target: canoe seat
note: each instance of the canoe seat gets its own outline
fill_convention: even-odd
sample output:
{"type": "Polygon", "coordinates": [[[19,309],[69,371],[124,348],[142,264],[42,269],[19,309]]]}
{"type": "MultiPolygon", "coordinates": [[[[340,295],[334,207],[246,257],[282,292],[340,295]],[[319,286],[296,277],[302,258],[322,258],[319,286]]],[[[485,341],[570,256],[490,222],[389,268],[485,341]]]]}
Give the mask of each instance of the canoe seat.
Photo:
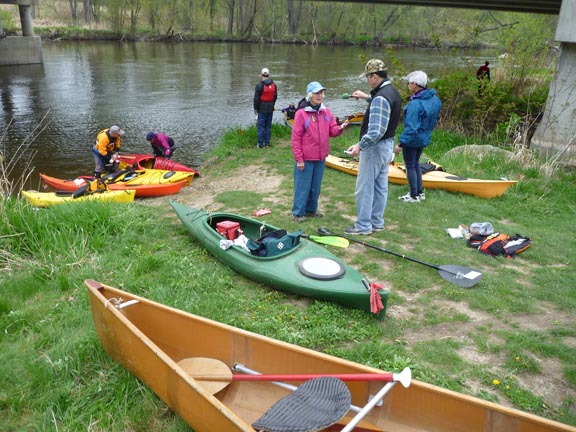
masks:
{"type": "Polygon", "coordinates": [[[321,377],[310,380],[299,386],[297,390],[277,401],[265,414],[251,425],[256,431],[275,432],[301,432],[316,431],[326,428],[339,421],[349,410],[351,403],[351,395],[346,385],[340,379],[332,377],[321,377]]]}

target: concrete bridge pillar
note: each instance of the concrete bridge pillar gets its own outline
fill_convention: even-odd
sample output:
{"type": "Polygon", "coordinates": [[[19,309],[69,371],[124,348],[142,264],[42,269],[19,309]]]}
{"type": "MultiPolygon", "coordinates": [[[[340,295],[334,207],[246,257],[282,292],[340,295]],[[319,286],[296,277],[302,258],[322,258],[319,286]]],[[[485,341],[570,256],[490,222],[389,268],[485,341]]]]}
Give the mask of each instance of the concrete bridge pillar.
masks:
{"type": "Polygon", "coordinates": [[[38,64],[43,62],[42,51],[42,46],[40,37],[34,36],[31,6],[38,3],[38,0],[0,0],[0,4],[18,4],[22,31],[22,36],[5,36],[2,29],[2,24],[0,20],[0,66],[9,65],[38,64]]]}
{"type": "Polygon", "coordinates": [[[34,36],[32,21],[31,5],[19,5],[19,11],[22,30],[22,36],[34,36]]]}
{"type": "Polygon", "coordinates": [[[548,157],[560,159],[568,164],[576,165],[576,32],[572,29],[576,20],[576,0],[563,0],[555,39],[561,43],[561,52],[553,80],[551,84],[543,117],[531,141],[531,147],[548,157]]]}

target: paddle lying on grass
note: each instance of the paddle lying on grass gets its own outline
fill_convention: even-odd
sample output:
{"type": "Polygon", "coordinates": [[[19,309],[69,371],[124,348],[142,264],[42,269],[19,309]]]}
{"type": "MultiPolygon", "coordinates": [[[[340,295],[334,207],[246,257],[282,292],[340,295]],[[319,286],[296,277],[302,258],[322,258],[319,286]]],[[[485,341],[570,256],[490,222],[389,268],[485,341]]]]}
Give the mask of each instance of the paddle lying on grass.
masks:
{"type": "MultiPolygon", "coordinates": [[[[374,249],[411,261],[436,269],[442,278],[462,288],[469,288],[477,284],[482,279],[482,273],[477,270],[468,267],[456,265],[436,265],[400,254],[389,250],[379,246],[374,245],[346,236],[341,236],[344,238],[356,243],[361,244],[367,247],[374,249]]],[[[317,231],[322,236],[336,236],[337,234],[324,227],[320,227],[317,231]]]]}
{"type": "Polygon", "coordinates": [[[339,247],[343,248],[347,248],[349,245],[349,240],[345,238],[341,237],[333,236],[322,236],[306,235],[302,234],[302,238],[306,238],[318,243],[339,247]]]}

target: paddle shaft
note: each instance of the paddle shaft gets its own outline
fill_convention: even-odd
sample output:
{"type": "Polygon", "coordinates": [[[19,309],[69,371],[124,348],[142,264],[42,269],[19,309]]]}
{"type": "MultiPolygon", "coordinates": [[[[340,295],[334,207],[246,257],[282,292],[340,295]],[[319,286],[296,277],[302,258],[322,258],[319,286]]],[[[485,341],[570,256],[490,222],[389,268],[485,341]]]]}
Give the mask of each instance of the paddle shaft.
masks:
{"type": "Polygon", "coordinates": [[[372,381],[395,382],[396,380],[393,373],[371,374],[366,374],[266,374],[250,375],[238,374],[228,375],[206,374],[195,374],[191,376],[196,380],[213,381],[298,381],[304,381],[322,377],[332,377],[340,379],[343,381],[372,381]]]}
{"type": "MultiPolygon", "coordinates": [[[[421,264],[435,269],[440,271],[440,267],[436,265],[404,255],[404,254],[397,253],[376,245],[371,244],[357,239],[352,238],[348,236],[341,235],[341,237],[345,238],[353,242],[364,245],[366,247],[381,251],[401,258],[421,264]]],[[[330,235],[336,236],[337,234],[330,232],[329,236],[330,235]]]]}
{"type": "MultiPolygon", "coordinates": [[[[462,266],[446,265],[439,266],[414,258],[403,255],[369,243],[346,236],[341,236],[350,241],[358,243],[370,248],[374,249],[414,262],[436,269],[442,278],[463,288],[469,288],[477,284],[482,279],[482,274],[476,270],[462,266]]],[[[317,230],[320,235],[328,235],[333,236],[336,234],[325,227],[321,227],[317,230]]]]}

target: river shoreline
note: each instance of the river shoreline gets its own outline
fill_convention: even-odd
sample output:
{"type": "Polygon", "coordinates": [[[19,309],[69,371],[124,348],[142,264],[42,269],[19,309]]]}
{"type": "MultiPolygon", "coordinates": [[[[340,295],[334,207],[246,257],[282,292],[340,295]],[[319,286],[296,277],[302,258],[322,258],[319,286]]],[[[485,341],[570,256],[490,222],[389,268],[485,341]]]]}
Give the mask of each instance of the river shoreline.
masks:
{"type": "MultiPolygon", "coordinates": [[[[105,30],[80,28],[76,26],[38,26],[34,28],[35,34],[44,41],[109,41],[132,42],[167,42],[174,43],[197,42],[261,44],[329,46],[343,46],[404,48],[441,49],[496,49],[496,46],[485,44],[444,43],[440,46],[429,40],[415,40],[409,44],[396,41],[387,41],[377,38],[370,41],[338,40],[308,40],[298,37],[279,39],[249,38],[217,37],[204,35],[195,36],[179,32],[171,31],[164,34],[159,33],[155,34],[143,33],[132,35],[105,30]]],[[[10,34],[6,35],[16,36],[18,34],[10,34]]]]}

